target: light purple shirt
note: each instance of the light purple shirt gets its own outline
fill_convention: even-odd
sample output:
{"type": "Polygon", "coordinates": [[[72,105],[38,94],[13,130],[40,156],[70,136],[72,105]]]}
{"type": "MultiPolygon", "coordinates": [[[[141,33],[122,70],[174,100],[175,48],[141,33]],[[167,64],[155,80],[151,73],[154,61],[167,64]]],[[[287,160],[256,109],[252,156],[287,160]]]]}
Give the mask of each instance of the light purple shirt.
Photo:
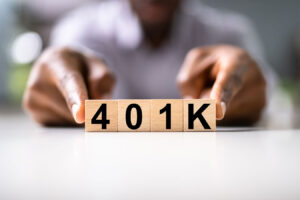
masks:
{"type": "Polygon", "coordinates": [[[236,45],[245,49],[252,55],[260,65],[265,74],[271,73],[263,59],[263,53],[251,24],[247,19],[237,14],[221,12],[203,5],[197,4],[189,5],[190,1],[183,1],[184,5],[180,9],[173,24],[171,34],[168,40],[158,49],[153,49],[146,44],[143,39],[143,33],[139,21],[137,17],[126,0],[116,0],[95,3],[78,9],[72,12],[62,19],[55,28],[52,35],[51,44],[68,46],[85,51],[89,51],[104,59],[115,74],[117,78],[117,82],[114,94],[114,98],[139,98],[144,99],[167,98],[180,98],[179,91],[176,84],[176,77],[188,51],[195,47],[207,45],[226,44],[236,45]]]}

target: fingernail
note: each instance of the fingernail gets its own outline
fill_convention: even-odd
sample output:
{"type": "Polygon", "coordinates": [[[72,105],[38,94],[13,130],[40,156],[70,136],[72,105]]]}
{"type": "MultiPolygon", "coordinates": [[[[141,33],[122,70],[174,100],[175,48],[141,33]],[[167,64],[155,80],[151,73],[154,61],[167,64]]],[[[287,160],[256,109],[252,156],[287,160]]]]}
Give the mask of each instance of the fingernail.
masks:
{"type": "Polygon", "coordinates": [[[221,106],[223,118],[224,118],[226,111],[226,106],[225,102],[221,102],[221,106]]]}
{"type": "Polygon", "coordinates": [[[77,117],[77,114],[80,108],[81,107],[77,104],[73,104],[72,107],[72,113],[76,122],[77,118],[76,120],[77,117]]]}

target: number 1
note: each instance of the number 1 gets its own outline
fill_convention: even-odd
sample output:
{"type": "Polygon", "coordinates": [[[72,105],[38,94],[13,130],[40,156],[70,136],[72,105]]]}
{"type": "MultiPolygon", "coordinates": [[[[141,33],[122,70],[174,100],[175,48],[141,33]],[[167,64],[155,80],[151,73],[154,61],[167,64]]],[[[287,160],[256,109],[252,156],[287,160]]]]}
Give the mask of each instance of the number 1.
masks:
{"type": "Polygon", "coordinates": [[[164,114],[162,113],[166,112],[166,129],[171,129],[171,104],[166,104],[166,106],[160,110],[160,114],[164,114]]]}

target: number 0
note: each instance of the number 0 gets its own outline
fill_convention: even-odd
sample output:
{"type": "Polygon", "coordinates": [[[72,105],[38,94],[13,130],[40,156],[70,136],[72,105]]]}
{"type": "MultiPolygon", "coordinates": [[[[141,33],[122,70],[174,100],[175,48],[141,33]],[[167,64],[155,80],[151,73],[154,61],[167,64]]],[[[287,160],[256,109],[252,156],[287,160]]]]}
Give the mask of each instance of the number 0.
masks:
{"type": "Polygon", "coordinates": [[[142,112],[141,107],[137,104],[131,104],[127,107],[126,112],[126,123],[129,128],[134,130],[139,128],[141,126],[142,122],[142,112]],[[133,108],[136,109],[137,114],[137,118],[136,123],[135,125],[132,124],[131,119],[131,112],[133,108]]]}

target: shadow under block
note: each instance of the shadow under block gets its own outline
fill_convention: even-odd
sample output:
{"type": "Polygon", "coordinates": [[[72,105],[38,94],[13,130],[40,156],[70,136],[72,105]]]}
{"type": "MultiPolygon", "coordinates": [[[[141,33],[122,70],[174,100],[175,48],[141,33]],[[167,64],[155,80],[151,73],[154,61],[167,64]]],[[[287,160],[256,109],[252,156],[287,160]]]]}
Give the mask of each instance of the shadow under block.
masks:
{"type": "Polygon", "coordinates": [[[151,100],[151,131],[154,132],[182,132],[183,130],[183,100],[177,99],[159,99],[155,100],[151,100]]]}
{"type": "Polygon", "coordinates": [[[118,131],[127,132],[149,132],[151,129],[150,124],[151,112],[150,107],[151,109],[151,101],[149,100],[119,100],[118,103],[118,131]]]}
{"type": "Polygon", "coordinates": [[[118,101],[116,100],[86,100],[85,103],[85,131],[90,132],[117,132],[118,130],[118,101]]]}
{"type": "Polygon", "coordinates": [[[216,129],[216,104],[214,100],[206,100],[196,99],[194,100],[183,100],[184,113],[183,118],[184,124],[184,131],[186,132],[190,131],[194,132],[203,131],[215,131],[216,129]]]}

